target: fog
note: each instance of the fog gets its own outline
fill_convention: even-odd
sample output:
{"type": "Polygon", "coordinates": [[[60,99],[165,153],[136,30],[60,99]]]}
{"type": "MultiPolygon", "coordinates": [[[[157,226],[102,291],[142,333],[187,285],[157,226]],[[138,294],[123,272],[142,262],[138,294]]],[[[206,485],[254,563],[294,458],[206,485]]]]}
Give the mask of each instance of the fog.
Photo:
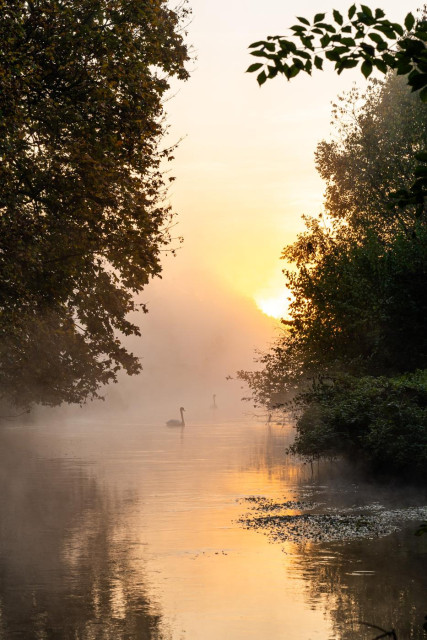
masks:
{"type": "Polygon", "coordinates": [[[141,328],[142,337],[123,338],[123,344],[141,358],[143,370],[138,376],[119,375],[118,382],[103,389],[104,401],[88,402],[84,407],[68,406],[53,409],[37,408],[35,416],[50,418],[102,420],[125,420],[162,423],[171,418],[179,418],[179,407],[184,405],[186,423],[235,420],[254,413],[252,405],[241,400],[247,391],[235,377],[236,370],[254,367],[255,349],[266,348],[280,331],[280,323],[260,312],[253,300],[240,296],[197,268],[187,257],[185,244],[176,257],[165,255],[163,277],[152,281],[138,299],[148,306],[148,314],[139,313],[132,318],[141,328]],[[212,408],[215,393],[217,409],[212,408]]]}

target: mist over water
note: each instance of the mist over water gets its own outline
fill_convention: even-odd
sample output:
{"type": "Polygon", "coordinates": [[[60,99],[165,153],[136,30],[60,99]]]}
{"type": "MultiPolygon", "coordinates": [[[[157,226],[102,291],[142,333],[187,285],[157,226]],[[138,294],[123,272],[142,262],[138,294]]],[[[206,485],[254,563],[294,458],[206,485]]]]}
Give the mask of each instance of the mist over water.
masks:
{"type": "Polygon", "coordinates": [[[240,402],[247,391],[235,377],[236,370],[244,368],[252,369],[255,348],[266,348],[280,329],[277,321],[262,314],[253,300],[244,297],[229,289],[206,273],[198,272],[186,261],[185,255],[165,260],[164,278],[155,280],[149,284],[140,300],[148,305],[149,314],[138,314],[134,320],[141,326],[142,338],[129,338],[125,343],[141,360],[143,370],[139,376],[129,377],[123,375],[117,385],[111,385],[105,389],[105,402],[91,403],[81,410],[64,410],[69,415],[89,415],[96,420],[100,414],[110,419],[112,415],[142,422],[164,422],[171,418],[179,418],[179,406],[185,406],[187,421],[234,420],[244,417],[248,411],[254,412],[250,404],[240,402]],[[214,393],[216,397],[217,411],[212,411],[214,393]]]}
{"type": "Polygon", "coordinates": [[[105,400],[81,407],[40,408],[21,420],[4,422],[0,434],[0,640],[117,640],[157,640],[278,639],[301,640],[319,637],[334,640],[372,640],[372,630],[357,623],[361,620],[399,631],[399,639],[422,640],[425,610],[427,537],[415,537],[416,520],[399,527],[386,537],[339,541],[279,540],[268,530],[245,528],[243,521],[254,516],[249,498],[320,504],[332,515],[354,509],[398,509],[427,505],[427,495],[412,488],[381,485],[338,462],[310,466],[285,454],[293,436],[292,425],[266,424],[267,416],[241,400],[246,391],[235,378],[236,369],[253,368],[253,349],[269,343],[279,325],[259,312],[253,301],[194,271],[184,261],[166,260],[164,280],[151,283],[140,302],[148,303],[149,313],[139,317],[143,338],[128,340],[128,346],[142,358],[143,374],[125,379],[105,390],[105,400]],[[180,419],[179,407],[185,407],[185,428],[165,426],[170,418],[180,419]]]}
{"type": "Polygon", "coordinates": [[[426,540],[414,536],[414,522],[384,538],[326,543],[273,541],[265,532],[245,529],[238,520],[251,511],[250,495],[273,500],[312,500],[337,510],[380,502],[385,508],[426,503],[425,496],[366,481],[345,466],[326,463],[314,468],[284,454],[292,437],[292,428],[247,420],[198,422],[189,419],[185,428],[167,428],[162,421],[152,424],[120,419],[120,412],[111,416],[69,415],[26,425],[18,424],[1,430],[0,503],[0,583],[1,639],[158,639],[269,638],[299,640],[318,637],[351,640],[373,638],[372,633],[355,623],[361,619],[399,630],[401,639],[421,640],[427,583],[425,574],[426,540]]]}

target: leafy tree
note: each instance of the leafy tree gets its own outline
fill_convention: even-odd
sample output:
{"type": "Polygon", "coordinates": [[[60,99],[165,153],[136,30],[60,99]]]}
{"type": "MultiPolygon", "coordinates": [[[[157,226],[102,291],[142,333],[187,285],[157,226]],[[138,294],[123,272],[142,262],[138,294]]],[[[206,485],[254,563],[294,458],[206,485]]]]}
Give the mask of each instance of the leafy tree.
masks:
{"type": "MultiPolygon", "coordinates": [[[[360,5],[360,11],[353,3],[345,18],[338,10],[333,10],[333,21],[325,21],[326,13],[317,13],[312,22],[303,17],[297,18],[299,23],[290,27],[290,36],[268,36],[266,40],[258,41],[250,45],[251,54],[261,60],[250,65],[247,72],[258,72],[257,79],[260,85],[282,73],[289,80],[302,72],[311,74],[313,69],[322,70],[325,60],[333,61],[336,72],[359,66],[364,77],[369,77],[374,68],[385,74],[390,70],[395,70],[397,74],[405,76],[412,91],[417,91],[422,101],[427,102],[427,21],[424,16],[418,21],[412,13],[408,13],[403,25],[388,20],[381,9],[373,10],[366,5],[360,5]]],[[[416,181],[408,188],[401,188],[391,194],[395,205],[403,208],[410,204],[416,204],[420,216],[424,213],[427,194],[427,167],[422,163],[416,169],[416,181]]],[[[416,156],[418,161],[427,162],[427,149],[423,148],[416,156]]]]}
{"type": "Polygon", "coordinates": [[[355,89],[335,106],[336,134],[331,142],[321,142],[317,150],[317,166],[326,183],[326,213],[317,218],[306,218],[306,230],[281,256],[296,267],[286,271],[287,285],[293,296],[285,334],[272,350],[261,357],[262,371],[240,372],[239,376],[249,384],[254,401],[269,406],[282,405],[292,397],[297,408],[297,437],[294,451],[310,456],[346,453],[350,455],[365,447],[370,451],[369,461],[376,467],[389,465],[396,453],[391,443],[384,451],[380,433],[395,434],[406,420],[412,420],[402,432],[411,440],[411,446],[403,447],[404,438],[394,439],[402,445],[401,462],[390,468],[409,469],[413,449],[419,452],[418,471],[424,465],[426,377],[418,379],[415,396],[408,385],[401,385],[401,376],[427,367],[427,343],[425,334],[427,267],[427,232],[425,220],[416,206],[407,206],[395,214],[387,204],[388,194],[410,175],[416,165],[413,152],[424,145],[427,133],[426,105],[411,94],[398,76],[390,74],[384,82],[374,81],[368,89],[359,108],[361,95],[355,89]],[[379,419],[389,397],[392,403],[394,391],[399,394],[399,412],[386,429],[379,419]],[[350,391],[354,387],[359,404],[367,403],[363,427],[342,406],[353,401],[350,391]],[[369,387],[379,392],[369,396],[369,387]]]}
{"type": "Polygon", "coordinates": [[[363,96],[354,89],[335,106],[335,130],[333,140],[320,142],[317,149],[317,168],[327,184],[324,215],[305,219],[306,229],[293,244],[284,249],[282,258],[296,267],[285,271],[288,286],[294,298],[290,306],[291,321],[285,321],[286,331],[273,350],[261,358],[262,372],[240,372],[258,400],[269,405],[278,404],[278,392],[294,394],[296,386],[309,377],[347,371],[353,374],[372,375],[400,373],[427,366],[427,344],[425,338],[425,317],[427,310],[425,302],[427,236],[424,219],[418,218],[415,206],[407,207],[396,215],[387,208],[387,198],[390,188],[396,188],[414,168],[415,162],[412,152],[424,144],[427,136],[427,106],[415,98],[398,77],[391,75],[383,82],[374,81],[363,96]],[[358,107],[362,96],[364,105],[358,107]]]}
{"type": "Polygon", "coordinates": [[[119,368],[131,374],[140,370],[139,361],[122,345],[118,334],[139,335],[139,328],[126,317],[137,308],[134,297],[152,277],[160,274],[159,252],[170,240],[168,228],[172,213],[162,202],[165,186],[159,163],[172,159],[173,149],[160,149],[160,142],[165,129],[162,99],[173,75],[186,80],[188,53],[182,37],[183,22],[188,12],[184,6],[173,11],[164,0],[0,0],[0,275],[0,373],[2,397],[16,404],[78,402],[97,395],[101,385],[116,379],[119,368]]]}
{"type": "Polygon", "coordinates": [[[302,410],[297,423],[297,436],[291,450],[309,457],[346,455],[373,467],[378,471],[421,478],[425,475],[427,460],[427,377],[425,371],[393,378],[385,377],[361,377],[343,376],[335,380],[333,384],[324,382],[314,385],[304,396],[300,396],[302,410]]]}
{"type": "Polygon", "coordinates": [[[318,172],[326,184],[324,208],[327,215],[342,227],[339,233],[350,235],[354,239],[366,236],[367,231],[374,231],[386,243],[397,231],[412,236],[416,231],[416,211],[414,205],[403,208],[395,206],[391,209],[389,203],[391,194],[404,188],[411,176],[414,180],[417,162],[414,156],[427,146],[427,105],[419,100],[417,94],[409,92],[404,78],[391,73],[383,81],[371,80],[366,91],[354,88],[345,96],[340,96],[333,108],[333,118],[334,134],[332,139],[319,143],[316,153],[316,164],[318,172]]]}
{"type": "Polygon", "coordinates": [[[417,21],[412,13],[408,13],[403,25],[388,20],[381,9],[372,10],[366,5],[360,5],[360,11],[354,3],[348,10],[348,17],[344,17],[339,11],[333,9],[333,22],[325,22],[326,13],[317,13],[312,22],[303,17],[297,17],[298,23],[290,27],[290,37],[278,36],[268,36],[266,40],[259,41],[250,45],[252,55],[266,60],[252,64],[249,68],[248,72],[259,72],[257,78],[259,85],[281,73],[289,80],[297,75],[301,71],[311,74],[313,68],[322,70],[325,59],[332,61],[337,72],[356,67],[360,64],[362,73],[368,78],[375,67],[384,74],[391,69],[395,69],[398,74],[408,76],[408,83],[414,91],[421,90],[421,99],[427,102],[427,52],[425,43],[427,39],[427,22],[423,19],[417,21]]]}

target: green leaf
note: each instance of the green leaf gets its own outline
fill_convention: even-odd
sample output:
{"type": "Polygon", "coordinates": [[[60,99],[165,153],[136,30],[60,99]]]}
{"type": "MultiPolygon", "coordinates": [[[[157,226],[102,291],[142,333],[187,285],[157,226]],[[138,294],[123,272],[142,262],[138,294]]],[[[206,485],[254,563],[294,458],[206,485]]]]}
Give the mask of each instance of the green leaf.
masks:
{"type": "Polygon", "coordinates": [[[396,38],[394,30],[389,26],[385,25],[375,25],[374,28],[375,29],[383,33],[387,36],[386,37],[390,39],[394,39],[396,38]]]}
{"type": "Polygon", "coordinates": [[[384,61],[382,60],[377,59],[373,60],[373,63],[376,68],[384,74],[386,74],[388,71],[388,67],[384,61]]]}
{"type": "Polygon", "coordinates": [[[380,19],[384,17],[385,16],[385,12],[381,9],[380,10],[379,8],[375,10],[375,17],[376,19],[380,19]]]}
{"type": "Polygon", "coordinates": [[[331,33],[336,33],[336,30],[334,26],[326,23],[321,22],[323,23],[319,23],[315,26],[317,26],[331,33]]]}
{"type": "Polygon", "coordinates": [[[297,15],[297,19],[304,24],[309,25],[310,25],[310,23],[307,19],[303,17],[298,17],[297,15]]]}
{"type": "Polygon", "coordinates": [[[253,48],[258,47],[264,45],[265,45],[265,41],[258,41],[253,43],[247,48],[253,48]]]}
{"type": "Polygon", "coordinates": [[[262,71],[257,77],[257,81],[260,87],[262,85],[266,82],[267,79],[267,76],[265,71],[262,71]]]}
{"type": "Polygon", "coordinates": [[[314,22],[315,24],[324,20],[326,14],[324,13],[319,13],[314,16],[314,22]]]}
{"type": "Polygon", "coordinates": [[[339,11],[334,9],[333,12],[333,16],[336,23],[340,25],[343,25],[343,17],[339,11]]]}
{"type": "Polygon", "coordinates": [[[335,51],[337,50],[330,50],[325,52],[325,57],[329,60],[338,62],[340,59],[340,54],[335,51]]]}
{"type": "Polygon", "coordinates": [[[305,51],[301,50],[296,50],[294,55],[307,59],[311,59],[311,55],[305,51]]]}
{"type": "Polygon", "coordinates": [[[407,75],[411,72],[412,68],[412,66],[406,59],[399,61],[397,65],[397,75],[407,75]]]}
{"type": "Polygon", "coordinates": [[[382,56],[382,58],[386,65],[391,69],[395,68],[397,66],[395,57],[389,53],[384,53],[382,56]]]}
{"type": "Polygon", "coordinates": [[[397,33],[401,36],[403,36],[404,32],[404,30],[402,26],[398,23],[392,23],[392,27],[396,33],[397,33]]]}
{"type": "Polygon", "coordinates": [[[367,78],[371,75],[373,67],[372,62],[368,60],[366,60],[362,63],[361,68],[361,70],[366,79],[367,78]]]}
{"type": "Polygon", "coordinates": [[[368,36],[371,40],[378,44],[382,45],[383,44],[387,45],[380,35],[376,33],[369,33],[368,36]]]}
{"type": "Polygon", "coordinates": [[[409,79],[408,83],[412,88],[413,91],[415,91],[423,88],[427,86],[427,74],[421,74],[416,71],[412,71],[410,75],[409,74],[409,79]]]}
{"type": "Polygon", "coordinates": [[[297,58],[293,58],[293,62],[295,67],[296,67],[300,70],[302,70],[304,68],[304,64],[303,61],[297,58]]]}
{"type": "Polygon", "coordinates": [[[299,35],[307,30],[307,27],[306,27],[302,25],[295,25],[289,28],[293,31],[295,32],[295,34],[299,35]]]}
{"type": "Polygon", "coordinates": [[[329,35],[327,34],[325,34],[320,40],[321,46],[324,48],[330,43],[331,39],[329,35]]]}
{"type": "Polygon", "coordinates": [[[356,5],[354,4],[349,8],[348,13],[348,18],[351,20],[355,14],[356,12],[356,5]]]}
{"type": "Polygon", "coordinates": [[[352,58],[346,58],[348,59],[341,60],[336,63],[335,67],[337,70],[338,74],[342,74],[340,73],[345,69],[353,68],[357,66],[358,62],[358,61],[352,58]]]}
{"type": "Polygon", "coordinates": [[[304,46],[305,47],[311,50],[315,50],[314,49],[312,42],[313,38],[311,37],[300,37],[300,39],[301,41],[304,46]]]}
{"type": "Polygon", "coordinates": [[[366,5],[361,4],[361,6],[363,13],[369,17],[373,17],[372,10],[366,5]]]}
{"type": "Polygon", "coordinates": [[[314,64],[317,69],[322,70],[323,68],[323,59],[316,55],[314,59],[314,64]]]}
{"type": "Polygon", "coordinates": [[[409,13],[408,13],[405,19],[404,23],[407,30],[407,31],[411,31],[413,29],[415,22],[415,18],[411,12],[409,13]]]}
{"type": "Polygon", "coordinates": [[[375,54],[375,48],[372,46],[366,43],[361,43],[360,47],[368,56],[372,56],[372,58],[375,54]]]}
{"type": "Polygon", "coordinates": [[[259,69],[263,66],[263,63],[255,63],[251,65],[250,65],[246,71],[247,73],[251,73],[258,70],[259,69]]]}
{"type": "Polygon", "coordinates": [[[356,44],[355,40],[353,38],[345,37],[343,38],[341,38],[341,43],[346,46],[349,47],[354,47],[356,44]]]}
{"type": "Polygon", "coordinates": [[[288,79],[290,79],[294,77],[299,74],[300,69],[295,65],[293,65],[290,67],[288,79]]]}

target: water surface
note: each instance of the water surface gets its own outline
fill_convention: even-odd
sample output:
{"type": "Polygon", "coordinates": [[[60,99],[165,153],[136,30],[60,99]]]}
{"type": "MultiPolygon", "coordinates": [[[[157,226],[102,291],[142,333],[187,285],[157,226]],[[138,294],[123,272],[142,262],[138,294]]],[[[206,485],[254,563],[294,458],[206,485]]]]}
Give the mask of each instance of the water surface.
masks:
{"type": "Polygon", "coordinates": [[[338,508],[351,504],[377,502],[390,506],[427,503],[426,497],[406,489],[379,486],[363,481],[334,463],[312,468],[286,456],[285,450],[292,436],[290,428],[252,423],[212,423],[172,429],[162,425],[79,422],[5,428],[0,434],[2,461],[0,472],[0,639],[111,640],[171,639],[176,640],[303,640],[318,639],[350,640],[374,638],[378,632],[359,626],[359,619],[399,631],[400,640],[422,640],[422,622],[427,610],[427,537],[414,537],[415,523],[407,523],[402,530],[384,538],[330,543],[272,543],[263,532],[245,529],[237,522],[248,510],[247,496],[263,496],[277,500],[320,499],[338,508]]]}

